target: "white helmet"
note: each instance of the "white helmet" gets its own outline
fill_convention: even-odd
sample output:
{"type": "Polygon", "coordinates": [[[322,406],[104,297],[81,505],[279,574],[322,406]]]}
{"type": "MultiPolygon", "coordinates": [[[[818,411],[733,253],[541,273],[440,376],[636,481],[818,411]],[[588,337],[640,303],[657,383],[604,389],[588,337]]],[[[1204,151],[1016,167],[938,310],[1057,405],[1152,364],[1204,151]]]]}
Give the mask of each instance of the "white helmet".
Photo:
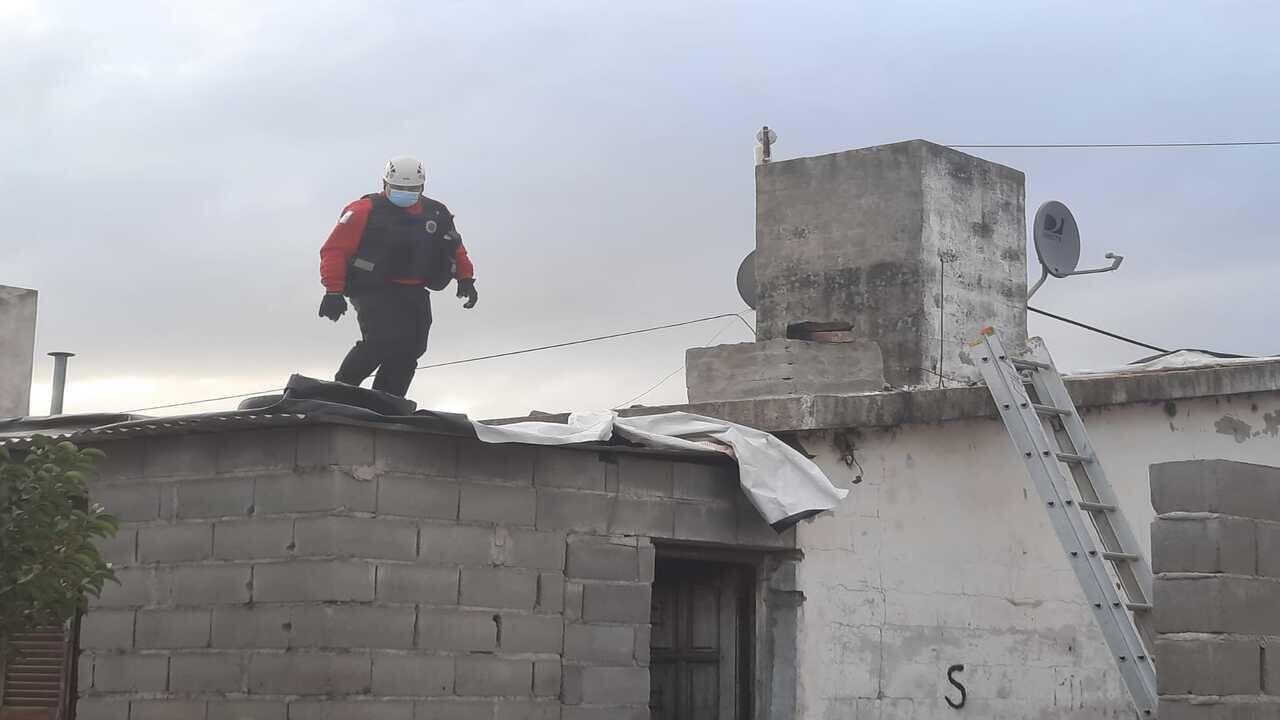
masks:
{"type": "Polygon", "coordinates": [[[412,156],[399,156],[387,162],[383,178],[388,184],[403,187],[409,187],[425,185],[425,173],[421,162],[412,156]]]}

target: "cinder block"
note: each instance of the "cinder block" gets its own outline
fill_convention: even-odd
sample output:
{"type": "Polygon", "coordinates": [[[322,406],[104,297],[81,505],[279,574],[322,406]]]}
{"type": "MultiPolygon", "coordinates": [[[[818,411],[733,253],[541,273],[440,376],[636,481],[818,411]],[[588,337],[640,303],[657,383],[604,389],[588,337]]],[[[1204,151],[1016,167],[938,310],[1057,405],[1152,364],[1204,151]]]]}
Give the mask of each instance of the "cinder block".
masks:
{"type": "Polygon", "coordinates": [[[375,565],[359,560],[321,560],[316,561],[296,561],[255,565],[253,595],[254,602],[312,602],[373,601],[375,565]]]}
{"type": "Polygon", "coordinates": [[[228,476],[204,480],[184,481],[176,485],[176,516],[181,519],[247,516],[253,508],[254,480],[249,477],[228,476]]]}
{"type": "Polygon", "coordinates": [[[508,543],[504,556],[505,564],[532,569],[562,571],[565,565],[566,539],[565,533],[514,529],[508,531],[506,536],[508,543]]]}
{"type": "Polygon", "coordinates": [[[94,655],[90,652],[82,651],[77,659],[76,680],[77,690],[82,696],[92,688],[94,655]]]}
{"type": "Polygon", "coordinates": [[[170,666],[170,690],[176,692],[244,692],[244,658],[239,652],[218,652],[193,654],[185,653],[172,655],[170,666]]]}
{"type": "Polygon", "coordinates": [[[1280,468],[1223,460],[1195,460],[1154,464],[1150,468],[1151,492],[1152,504],[1157,514],[1181,511],[1219,513],[1257,519],[1280,521],[1280,468]]]}
{"type": "Polygon", "coordinates": [[[212,610],[212,648],[285,648],[289,646],[289,634],[291,626],[291,612],[289,607],[261,605],[243,607],[217,607],[212,610]]]}
{"type": "Polygon", "coordinates": [[[145,452],[145,440],[138,438],[86,446],[96,447],[104,452],[106,457],[101,459],[95,464],[90,484],[96,488],[103,484],[138,480],[142,477],[145,452]]]}
{"type": "Polygon", "coordinates": [[[222,433],[218,434],[217,465],[218,473],[291,469],[296,463],[297,442],[298,432],[297,428],[286,427],[222,433]]]}
{"type": "Polygon", "coordinates": [[[495,712],[495,704],[493,700],[475,698],[471,699],[432,699],[415,702],[415,720],[493,720],[495,712]]]}
{"type": "Polygon", "coordinates": [[[371,684],[371,659],[368,652],[341,653],[325,652],[292,652],[284,654],[253,654],[249,656],[248,676],[249,692],[253,694],[345,694],[366,692],[371,684]]]}
{"type": "Polygon", "coordinates": [[[638,579],[638,571],[639,567],[637,549],[634,539],[628,540],[583,536],[569,537],[566,568],[566,576],[577,579],[624,580],[634,581],[638,579]]]}
{"type": "Polygon", "coordinates": [[[376,434],[376,450],[377,464],[385,470],[452,478],[457,476],[457,439],[450,437],[393,430],[378,430],[376,434]]]}
{"type": "Polygon", "coordinates": [[[559,703],[551,701],[521,700],[502,700],[497,703],[495,720],[561,720],[561,707],[559,703]]]}
{"type": "Polygon", "coordinates": [[[673,462],[668,460],[628,455],[621,455],[617,458],[618,466],[619,494],[627,496],[650,496],[671,497],[673,493],[673,462]]]}
{"type": "Polygon", "coordinates": [[[650,720],[650,711],[648,705],[638,706],[607,706],[595,705],[593,706],[567,706],[563,708],[561,720],[650,720]]]}
{"type": "Polygon", "coordinates": [[[171,563],[189,561],[208,560],[212,554],[213,524],[205,522],[172,524],[139,528],[138,553],[140,563],[171,563]]]}
{"type": "Polygon", "coordinates": [[[418,648],[443,651],[491,652],[497,649],[497,631],[499,615],[493,612],[446,609],[437,609],[422,607],[418,613],[418,634],[416,643],[418,648]]]}
{"type": "Polygon", "coordinates": [[[674,483],[674,497],[694,500],[731,501],[741,493],[737,468],[732,464],[706,464],[686,462],[676,462],[673,469],[674,483]]]}
{"type": "Polygon", "coordinates": [[[651,636],[652,625],[634,625],[635,635],[635,649],[633,657],[636,663],[641,666],[648,667],[651,661],[651,636]]]}
{"type": "Polygon", "coordinates": [[[80,697],[76,703],[76,720],[129,720],[129,702],[126,698],[106,697],[80,697]]]}
{"type": "Polygon", "coordinates": [[[1280,635],[1280,583],[1273,580],[1217,576],[1186,578],[1156,576],[1154,590],[1155,602],[1154,619],[1157,633],[1193,632],[1219,632],[1249,634],[1280,635]]]}
{"type": "Polygon", "coordinates": [[[536,496],[533,487],[467,482],[461,485],[459,518],[464,521],[481,522],[520,526],[532,526],[535,520],[536,504],[536,496]]]}
{"type": "Polygon", "coordinates": [[[564,577],[561,573],[549,572],[540,572],[538,577],[537,601],[535,607],[538,612],[551,613],[562,613],[564,606],[564,577]]]}
{"type": "Polygon", "coordinates": [[[582,620],[591,622],[649,623],[650,615],[650,597],[651,587],[648,583],[622,584],[584,583],[582,620]]]}
{"type": "Polygon", "coordinates": [[[413,475],[386,473],[378,478],[377,511],[378,515],[390,515],[429,519],[455,520],[458,516],[459,498],[459,484],[457,480],[413,475]]]}
{"type": "Polygon", "coordinates": [[[457,604],[458,598],[459,570],[455,568],[399,564],[380,565],[377,570],[376,587],[376,599],[383,602],[434,604],[439,605],[457,604]]]}
{"type": "Polygon", "coordinates": [[[413,720],[413,703],[409,701],[400,701],[371,698],[366,700],[339,701],[331,700],[307,700],[291,702],[289,708],[289,720],[413,720]]]}
{"type": "Polygon", "coordinates": [[[417,555],[418,525],[411,521],[380,518],[363,518],[336,516],[298,518],[293,529],[297,555],[355,557],[397,560],[413,560],[417,555]]]}
{"type": "Polygon", "coordinates": [[[290,518],[254,518],[247,520],[219,521],[214,524],[213,537],[213,558],[223,560],[260,559],[286,558],[292,556],[294,519],[290,518]]]}
{"type": "Polygon", "coordinates": [[[461,696],[529,696],[532,691],[532,661],[473,656],[457,658],[455,673],[455,693],[461,696]]]}
{"type": "Polygon", "coordinates": [[[420,527],[419,554],[422,560],[433,563],[475,565],[489,565],[492,556],[494,528],[463,525],[423,523],[420,527]]]}
{"type": "Polygon", "coordinates": [[[581,620],[583,615],[583,606],[584,588],[582,583],[566,582],[564,588],[564,616],[566,620],[571,621],[581,620]]]}
{"type": "Polygon", "coordinates": [[[1263,668],[1261,683],[1261,691],[1266,694],[1274,696],[1280,696],[1280,640],[1272,638],[1263,642],[1261,646],[1262,654],[1260,662],[1263,668]]]}
{"type": "Polygon", "coordinates": [[[207,720],[287,720],[287,703],[283,701],[215,701],[208,702],[208,711],[207,720]]]}
{"type": "Polygon", "coordinates": [[[1280,578],[1280,524],[1264,522],[1256,523],[1257,566],[1255,574],[1265,577],[1274,578],[1280,578]]]}
{"type": "Polygon", "coordinates": [[[644,537],[637,540],[637,554],[639,579],[641,582],[652,583],[655,575],[656,550],[652,542],[644,537]]]}
{"type": "Polygon", "coordinates": [[[551,697],[559,695],[561,684],[561,659],[551,660],[534,660],[534,672],[533,691],[535,696],[546,697],[551,697]]]}
{"type": "Polygon", "coordinates": [[[384,607],[333,605],[309,605],[294,607],[291,618],[292,627],[290,647],[316,648],[412,648],[416,610],[411,606],[394,606],[384,607]]]}
{"type": "Polygon", "coordinates": [[[203,720],[206,716],[206,703],[202,700],[133,700],[131,704],[129,720],[203,720]]]}
{"type": "Polygon", "coordinates": [[[166,690],[169,656],[163,655],[114,654],[108,657],[102,656],[95,660],[94,687],[98,692],[158,692],[166,690]]]}
{"type": "Polygon", "coordinates": [[[436,696],[452,694],[454,683],[454,659],[449,656],[374,652],[373,657],[373,672],[372,688],[373,694],[381,696],[436,696]]]}
{"type": "Polygon", "coordinates": [[[1214,695],[1256,694],[1260,692],[1261,649],[1257,641],[1218,638],[1184,639],[1173,640],[1162,637],[1156,641],[1156,656],[1159,660],[1158,684],[1160,694],[1179,695],[1183,694],[1214,695]]]}
{"type": "Polygon", "coordinates": [[[90,607],[128,607],[168,603],[170,597],[172,581],[170,568],[125,567],[116,571],[116,583],[106,582],[99,597],[90,597],[89,601],[90,607]]]}
{"type": "Polygon", "coordinates": [[[601,704],[605,703],[622,705],[635,704],[647,704],[649,697],[649,673],[648,668],[588,666],[582,668],[582,700],[584,704],[601,704]]]}
{"type": "Polygon", "coordinates": [[[263,514],[346,510],[358,512],[374,512],[376,504],[376,484],[371,480],[357,478],[349,470],[342,468],[320,468],[293,472],[264,474],[255,478],[255,514],[263,514]]]}
{"type": "Polygon", "coordinates": [[[505,613],[502,616],[502,624],[500,636],[500,649],[507,653],[548,653],[561,654],[565,630],[562,617],[551,615],[528,615],[505,613]]]}
{"type": "Polygon", "coordinates": [[[601,461],[599,454],[595,452],[557,448],[538,448],[536,455],[534,473],[534,484],[540,487],[554,487],[601,491],[606,491],[606,472],[607,464],[601,461]]]}
{"type": "Polygon", "coordinates": [[[144,609],[137,612],[136,629],[136,647],[143,649],[172,648],[182,648],[191,649],[208,647],[210,638],[211,611],[207,609],[144,609]]]}
{"type": "Polygon", "coordinates": [[[458,440],[458,478],[464,481],[475,480],[526,485],[532,484],[534,468],[537,451],[534,447],[518,444],[496,444],[486,443],[476,440],[458,440]]]}
{"type": "Polygon", "coordinates": [[[564,659],[581,662],[618,665],[631,663],[634,658],[635,648],[635,634],[634,627],[630,625],[597,625],[573,623],[564,625],[564,659]]]}
{"type": "Polygon", "coordinates": [[[133,648],[134,622],[134,610],[124,610],[94,609],[83,616],[80,625],[80,647],[84,650],[126,650],[133,648]]]}
{"type": "Polygon", "coordinates": [[[531,610],[536,602],[537,573],[529,569],[500,568],[462,568],[460,580],[460,604],[474,606],[531,610]]]}
{"type": "Polygon", "coordinates": [[[539,487],[537,491],[537,512],[536,525],[539,530],[570,530],[601,533],[607,532],[609,521],[613,511],[615,495],[602,493],[551,489],[539,487]]]}
{"type": "Polygon", "coordinates": [[[735,504],[737,512],[737,529],[736,544],[744,546],[779,548],[796,548],[794,527],[779,533],[768,524],[758,510],[750,503],[745,494],[739,491],[735,504]]]}
{"type": "Polygon", "coordinates": [[[736,542],[737,534],[737,513],[735,505],[727,503],[696,502],[698,503],[678,503],[675,509],[674,538],[682,540],[691,540],[731,544],[736,542]]]}
{"type": "Polygon", "coordinates": [[[645,499],[621,497],[616,500],[614,511],[608,526],[609,533],[619,535],[634,535],[669,538],[674,534],[674,512],[676,504],[668,499],[645,499]]]}
{"type": "Polygon", "coordinates": [[[566,706],[578,705],[582,703],[583,685],[582,675],[583,666],[574,664],[562,664],[561,675],[561,701],[566,706]]]}
{"type": "Polygon", "coordinates": [[[1192,519],[1156,518],[1151,527],[1153,572],[1191,572],[1253,574],[1257,560],[1255,523],[1251,520],[1234,518],[1192,519]]]}
{"type": "Polygon", "coordinates": [[[172,477],[208,475],[216,470],[217,438],[215,434],[186,434],[171,436],[154,437],[146,440],[143,464],[143,473],[145,477],[172,477]]]}
{"type": "Polygon", "coordinates": [[[90,491],[91,500],[102,505],[106,511],[122,522],[142,522],[154,520],[159,517],[159,485],[152,483],[147,484],[127,484],[111,485],[95,484],[90,491]]]}
{"type": "Polygon", "coordinates": [[[248,602],[250,598],[251,570],[249,566],[239,565],[207,564],[209,565],[179,566],[172,569],[173,581],[172,598],[175,605],[192,605],[235,604],[248,602]]]}
{"type": "Polygon", "coordinates": [[[366,466],[374,464],[374,429],[334,425],[304,427],[299,429],[297,437],[297,465],[303,467],[334,465],[349,466],[366,466]]]}
{"type": "Polygon", "coordinates": [[[114,568],[135,565],[137,561],[137,529],[132,527],[121,527],[116,534],[108,538],[95,539],[93,542],[99,553],[100,557],[114,568]]]}

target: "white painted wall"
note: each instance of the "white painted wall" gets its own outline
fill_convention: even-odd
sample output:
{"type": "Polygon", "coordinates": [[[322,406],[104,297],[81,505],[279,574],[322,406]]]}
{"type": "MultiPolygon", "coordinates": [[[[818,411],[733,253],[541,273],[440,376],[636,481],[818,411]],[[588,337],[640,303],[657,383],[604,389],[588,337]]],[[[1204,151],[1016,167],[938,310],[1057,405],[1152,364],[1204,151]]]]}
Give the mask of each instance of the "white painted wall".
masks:
{"type": "MultiPolygon", "coordinates": [[[[986,419],[863,431],[857,441],[862,483],[851,484],[859,468],[844,465],[829,433],[811,433],[800,439],[835,483],[852,490],[840,509],[800,524],[797,541],[804,552],[797,581],[805,596],[800,626],[797,676],[798,716],[807,720],[895,720],[964,717],[1004,720],[1036,718],[1132,718],[1128,696],[1022,464],[999,421],[986,419]],[[963,713],[951,709],[942,698],[959,699],[959,692],[946,681],[946,669],[954,663],[966,666],[957,676],[969,692],[963,713]]],[[[1087,428],[1136,534],[1149,554],[1149,464],[1173,460],[1216,458],[1280,465],[1280,392],[1107,409],[1085,415],[1087,428]]]]}

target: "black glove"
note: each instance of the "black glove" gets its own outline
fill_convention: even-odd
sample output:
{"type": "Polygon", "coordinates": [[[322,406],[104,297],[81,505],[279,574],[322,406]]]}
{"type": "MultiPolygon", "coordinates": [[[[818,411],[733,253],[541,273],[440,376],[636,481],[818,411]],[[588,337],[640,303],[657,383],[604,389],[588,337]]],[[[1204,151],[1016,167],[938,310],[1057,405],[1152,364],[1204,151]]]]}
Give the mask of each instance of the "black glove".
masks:
{"type": "Polygon", "coordinates": [[[465,298],[468,300],[462,305],[466,309],[470,309],[474,307],[478,300],[478,294],[475,288],[475,279],[467,278],[469,279],[459,279],[457,282],[457,291],[456,296],[459,298],[465,298]]]}
{"type": "Polygon", "coordinates": [[[342,294],[330,292],[325,294],[320,306],[318,315],[329,319],[335,322],[347,311],[347,304],[342,294]]]}

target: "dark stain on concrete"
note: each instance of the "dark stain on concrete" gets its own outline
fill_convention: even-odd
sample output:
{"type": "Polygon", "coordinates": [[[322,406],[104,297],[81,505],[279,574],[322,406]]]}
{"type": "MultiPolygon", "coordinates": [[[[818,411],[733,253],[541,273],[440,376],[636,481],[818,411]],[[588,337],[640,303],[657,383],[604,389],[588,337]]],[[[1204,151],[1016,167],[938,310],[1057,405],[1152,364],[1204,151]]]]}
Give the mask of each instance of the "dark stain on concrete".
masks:
{"type": "Polygon", "coordinates": [[[1225,415],[1215,422],[1215,430],[1220,434],[1229,435],[1233,437],[1237,443],[1243,443],[1250,439],[1253,435],[1253,430],[1251,425],[1241,420],[1230,415],[1225,415]]]}
{"type": "Polygon", "coordinates": [[[1261,432],[1266,434],[1274,438],[1280,437],[1280,410],[1263,414],[1264,428],[1261,432]]]}
{"type": "Polygon", "coordinates": [[[971,232],[976,236],[981,238],[988,239],[994,236],[994,226],[985,220],[981,222],[974,222],[970,224],[971,232]]]}
{"type": "Polygon", "coordinates": [[[1019,248],[1007,247],[1001,251],[1000,255],[1001,259],[1010,262],[1017,262],[1023,259],[1023,251],[1019,248]]]}
{"type": "Polygon", "coordinates": [[[1166,401],[1164,404],[1164,411],[1166,415],[1170,418],[1175,418],[1177,415],[1177,408],[1176,404],[1172,401],[1166,401]]]}

